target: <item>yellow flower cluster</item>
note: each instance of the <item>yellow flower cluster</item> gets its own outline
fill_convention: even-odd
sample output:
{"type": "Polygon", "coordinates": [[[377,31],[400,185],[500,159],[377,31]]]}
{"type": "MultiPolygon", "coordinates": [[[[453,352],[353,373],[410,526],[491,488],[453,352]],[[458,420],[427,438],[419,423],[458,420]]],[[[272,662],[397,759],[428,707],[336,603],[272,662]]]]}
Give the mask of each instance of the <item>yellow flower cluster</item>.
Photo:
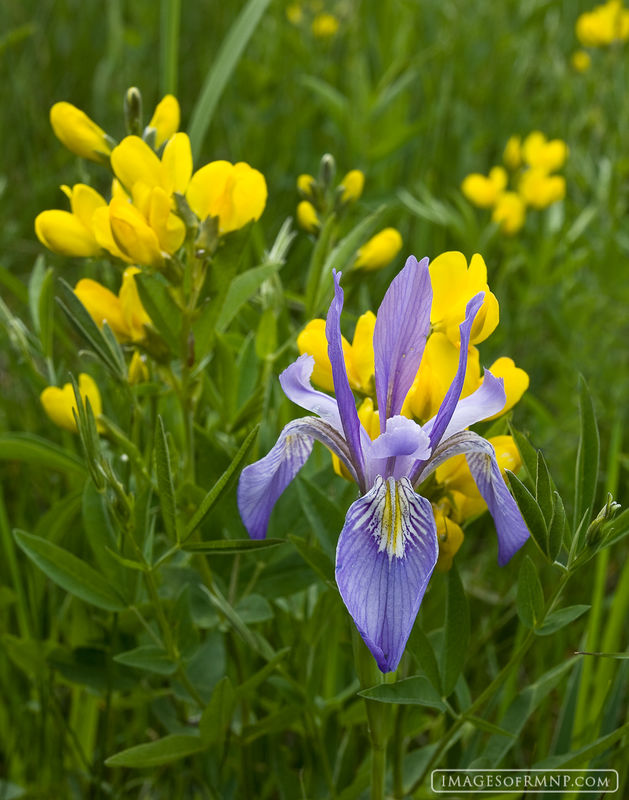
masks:
{"type": "MultiPolygon", "coordinates": [[[[331,186],[323,168],[320,180],[309,174],[298,175],[297,188],[301,198],[296,210],[297,223],[303,230],[317,237],[329,214],[334,213],[339,216],[362,196],[365,180],[364,173],[357,169],[350,170],[336,187],[331,186]]],[[[373,236],[356,251],[353,265],[354,269],[375,270],[385,267],[395,258],[402,248],[402,237],[398,230],[392,227],[387,227],[373,236]]],[[[321,163],[325,163],[326,155],[321,163]]]]}
{"type": "Polygon", "coordinates": [[[606,2],[597,6],[590,11],[582,14],[578,17],[575,28],[577,38],[584,47],[598,47],[610,45],[616,42],[623,42],[629,40],[629,10],[623,7],[621,0],[608,0],[606,2]]]}
{"type": "Polygon", "coordinates": [[[172,95],[166,95],[158,105],[142,136],[132,135],[126,137],[118,144],[80,110],[66,102],[55,103],[50,114],[53,130],[62,143],[77,155],[108,165],[114,174],[110,202],[85,183],[63,188],[70,201],[70,211],[50,210],[40,213],[35,222],[36,235],[46,247],[64,256],[95,256],[106,253],[126,263],[160,269],[181,247],[188,233],[187,224],[178,213],[177,196],[184,198],[200,225],[209,218],[216,218],[219,235],[227,234],[260,217],[266,204],[267,188],[263,174],[243,162],[214,161],[194,172],[189,138],[185,133],[177,132],[180,117],[179,104],[172,95]]]}
{"type": "Polygon", "coordinates": [[[289,3],[286,8],[286,17],[291,24],[295,26],[302,26],[308,20],[310,24],[310,29],[315,38],[325,40],[334,37],[338,30],[340,25],[340,20],[335,14],[328,11],[323,10],[323,4],[318,0],[314,0],[314,2],[307,3],[293,2],[289,3]]]}
{"type": "Polygon", "coordinates": [[[492,208],[492,221],[499,225],[502,232],[507,235],[515,235],[525,224],[526,208],[543,209],[565,197],[565,178],[554,173],[564,165],[568,154],[567,144],[560,139],[548,140],[540,131],[533,131],[522,141],[519,136],[512,136],[507,142],[503,157],[505,165],[515,174],[511,177],[516,190],[507,190],[509,175],[503,166],[496,166],[491,169],[488,176],[476,173],[468,175],[462,182],[461,189],[466,198],[475,205],[482,208],[492,208]]]}
{"type": "MultiPolygon", "coordinates": [[[[403,414],[422,423],[435,416],[456,373],[459,361],[460,339],[459,326],[464,319],[467,302],[480,291],[485,292],[485,299],[472,328],[466,375],[461,397],[465,397],[476,391],[483,382],[477,345],[486,340],[497,327],[499,320],[499,303],[487,284],[487,270],[483,257],[476,253],[469,263],[461,252],[446,252],[434,259],[429,266],[433,295],[431,314],[431,333],[427,341],[420,367],[402,408],[403,414]]],[[[486,508],[462,456],[451,459],[436,471],[437,483],[433,505],[440,543],[439,569],[448,569],[463,540],[462,523],[486,508]]],[[[363,398],[358,410],[359,419],[373,440],[380,434],[375,388],[373,338],[376,316],[370,311],[359,317],[351,344],[344,337],[342,342],[349,383],[352,389],[363,398]]],[[[297,338],[298,350],[314,357],[313,383],[327,391],[333,391],[332,369],[328,354],[324,319],[314,319],[307,324],[297,338]]],[[[528,374],[507,357],[500,357],[489,368],[490,372],[504,381],[506,404],[497,417],[509,411],[520,399],[529,385],[528,374]]],[[[522,464],[511,436],[500,436],[489,440],[494,447],[500,468],[517,471],[522,464]]],[[[344,475],[344,467],[333,457],[335,471],[344,475]]]]}

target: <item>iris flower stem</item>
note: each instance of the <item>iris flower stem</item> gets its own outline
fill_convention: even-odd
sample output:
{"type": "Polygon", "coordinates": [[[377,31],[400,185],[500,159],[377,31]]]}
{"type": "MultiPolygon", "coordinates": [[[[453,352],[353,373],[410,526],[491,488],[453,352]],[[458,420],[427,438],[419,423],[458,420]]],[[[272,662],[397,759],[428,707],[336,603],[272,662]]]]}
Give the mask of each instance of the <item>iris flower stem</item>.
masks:
{"type": "MultiPolygon", "coordinates": [[[[432,769],[436,766],[452,740],[471,715],[475,715],[495,693],[517,666],[535,640],[536,636],[534,630],[528,630],[526,635],[520,646],[512,655],[509,661],[465,712],[460,715],[442,738],[435,752],[419,777],[413,785],[409,793],[412,794],[423,782],[432,769]]],[[[567,582],[572,576],[573,572],[565,571],[561,576],[553,592],[546,605],[544,614],[540,623],[555,607],[567,582]]]]}

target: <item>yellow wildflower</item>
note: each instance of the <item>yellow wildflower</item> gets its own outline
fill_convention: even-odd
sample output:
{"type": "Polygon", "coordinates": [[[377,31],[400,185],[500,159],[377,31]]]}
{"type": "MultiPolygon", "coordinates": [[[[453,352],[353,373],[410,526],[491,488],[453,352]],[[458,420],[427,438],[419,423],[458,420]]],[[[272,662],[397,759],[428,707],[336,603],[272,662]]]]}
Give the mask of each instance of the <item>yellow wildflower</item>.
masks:
{"type": "Polygon", "coordinates": [[[492,207],[506,187],[508,178],[506,170],[502,167],[496,166],[490,170],[488,177],[478,173],[473,173],[467,176],[463,181],[461,187],[462,191],[466,198],[476,206],[484,208],[492,207]]]}
{"type": "Polygon", "coordinates": [[[106,202],[102,196],[86,184],[77,184],[71,188],[63,185],[62,190],[70,198],[71,212],[55,209],[43,211],[35,218],[35,231],[39,240],[52,251],[64,256],[87,257],[99,255],[101,248],[94,234],[93,217],[96,210],[101,207],[106,207],[106,202]]]}
{"type": "Polygon", "coordinates": [[[312,190],[313,186],[316,182],[314,177],[309,174],[300,174],[297,179],[297,186],[298,190],[304,197],[308,198],[312,198],[312,190]]]}
{"type": "Polygon", "coordinates": [[[472,258],[468,267],[465,256],[461,252],[451,251],[438,256],[430,263],[429,268],[433,292],[433,302],[431,312],[431,321],[434,330],[444,332],[453,344],[458,345],[460,338],[459,325],[463,322],[467,303],[479,292],[485,292],[485,298],[472,327],[470,340],[470,344],[476,344],[484,340],[495,330],[499,320],[499,308],[497,299],[489,289],[487,282],[487,270],[483,257],[476,253],[472,258]]]}
{"type": "Polygon", "coordinates": [[[364,174],[361,170],[355,169],[348,172],[342,180],[340,185],[343,189],[343,192],[341,196],[341,201],[345,203],[357,201],[362,193],[364,186],[365,178],[364,174]]]}
{"type": "Polygon", "coordinates": [[[492,213],[492,221],[500,225],[501,231],[507,235],[513,235],[519,231],[524,225],[526,214],[526,206],[519,193],[508,191],[501,194],[492,213]]]}
{"type": "Polygon", "coordinates": [[[565,195],[566,186],[564,176],[550,175],[542,168],[532,168],[527,170],[522,174],[518,188],[520,194],[526,204],[538,209],[542,209],[562,199],[565,195]]]}
{"type": "Polygon", "coordinates": [[[568,154],[568,149],[566,144],[563,140],[557,139],[548,141],[543,133],[538,131],[534,131],[525,138],[522,146],[522,150],[524,161],[532,168],[542,170],[548,173],[561,168],[564,164],[568,154]]]}
{"type": "Polygon", "coordinates": [[[327,13],[319,13],[313,19],[311,28],[315,37],[323,39],[330,38],[337,33],[339,26],[339,20],[333,14],[327,13]]]}
{"type": "MultiPolygon", "coordinates": [[[[62,388],[50,386],[43,390],[40,396],[40,400],[47,415],[55,424],[71,432],[77,432],[77,427],[73,413],[76,409],[76,401],[73,388],[71,383],[66,383],[62,388]]],[[[102,425],[97,421],[103,410],[99,390],[93,379],[85,373],[80,373],[78,380],[79,393],[84,403],[88,398],[97,424],[98,431],[102,431],[102,425]]]]}
{"type": "Polygon", "coordinates": [[[302,200],[297,206],[296,212],[297,222],[302,229],[309,233],[316,233],[320,227],[320,221],[315,208],[312,203],[306,200],[302,200]]]}
{"type": "Polygon", "coordinates": [[[608,2],[599,5],[590,11],[580,15],[576,24],[576,35],[582,45],[588,47],[609,45],[617,41],[626,41],[629,37],[629,11],[623,8],[620,0],[608,0],[608,2]]]}
{"type": "Polygon", "coordinates": [[[397,255],[401,249],[403,243],[401,235],[398,230],[392,227],[388,227],[379,232],[369,240],[358,250],[354,264],[354,268],[358,269],[373,270],[382,268],[389,264],[397,255]]]}
{"type": "Polygon", "coordinates": [[[118,340],[122,342],[138,342],[145,338],[144,326],[152,323],[140,300],[134,275],[141,271],[135,267],[129,267],[124,271],[122,283],[118,296],[96,281],[89,279],[81,279],[76,285],[74,291],[99,327],[106,321],[118,340]]]}
{"type": "Polygon", "coordinates": [[[166,141],[178,131],[180,120],[180,108],[177,99],[171,94],[167,94],[157,105],[148,127],[155,130],[155,145],[156,149],[160,147],[162,143],[166,141]]]}
{"type": "Polygon", "coordinates": [[[208,217],[219,217],[219,234],[226,234],[241,228],[249,222],[259,219],[266,205],[267,189],[265,178],[260,172],[243,162],[232,164],[226,161],[214,161],[201,168],[192,176],[186,192],[186,198],[191,208],[200,220],[204,220],[208,217]]]}
{"type": "Polygon", "coordinates": [[[108,163],[108,159],[112,149],[106,133],[81,110],[67,102],[57,102],[51,107],[50,114],[51,125],[55,134],[65,147],[78,156],[101,163],[108,163]]]}

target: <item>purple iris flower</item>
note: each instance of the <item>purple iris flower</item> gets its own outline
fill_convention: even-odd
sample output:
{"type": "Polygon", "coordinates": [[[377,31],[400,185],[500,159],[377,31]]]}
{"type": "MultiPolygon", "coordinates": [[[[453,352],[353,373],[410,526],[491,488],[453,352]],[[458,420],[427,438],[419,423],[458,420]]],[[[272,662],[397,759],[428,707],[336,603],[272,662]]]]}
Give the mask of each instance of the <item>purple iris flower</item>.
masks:
{"type": "Polygon", "coordinates": [[[336,550],[336,579],[343,601],[382,672],[394,671],[398,666],[438,556],[438,542],[431,502],[414,491],[435,469],[454,455],[465,454],[472,475],[493,517],[498,534],[498,563],[503,566],[528,538],[528,530],[500,472],[493,447],[483,438],[465,428],[501,411],[506,401],[503,382],[485,369],[482,385],[470,396],[460,399],[466,370],[470,331],[484,298],[482,291],[469,301],[460,331],[460,354],[457,372],[436,416],[422,426],[399,414],[418,370],[430,328],[432,293],[427,257],[418,263],[412,255],[389,287],[379,309],[374,332],[375,382],[381,434],[372,441],[359,420],[345,365],[340,325],[343,297],[339,273],[334,273],[335,293],[327,315],[326,335],[336,398],[314,389],[310,382],[315,359],[304,353],[279,376],[282,388],[290,400],[316,415],[299,418],[286,425],[274,447],[265,457],[242,470],[238,490],[238,504],[242,519],[252,539],[264,538],[275,502],[309,457],[315,438],[338,456],[360,488],[360,496],[349,508],[336,550]]]}

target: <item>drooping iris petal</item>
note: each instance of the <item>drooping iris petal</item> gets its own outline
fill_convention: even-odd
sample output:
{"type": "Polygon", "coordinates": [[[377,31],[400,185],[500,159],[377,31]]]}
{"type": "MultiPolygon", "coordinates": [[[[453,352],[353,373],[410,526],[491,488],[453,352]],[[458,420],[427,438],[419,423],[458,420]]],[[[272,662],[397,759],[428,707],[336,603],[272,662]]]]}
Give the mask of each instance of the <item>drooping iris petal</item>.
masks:
{"type": "MultiPolygon", "coordinates": [[[[495,378],[487,368],[484,372],[483,381],[476,391],[459,401],[441,438],[445,439],[464,429],[501,411],[504,407],[506,400],[503,378],[495,378]]],[[[430,435],[438,417],[434,417],[425,424],[423,430],[430,435]]]]}
{"type": "Polygon", "coordinates": [[[237,494],[239,511],[243,522],[251,538],[260,539],[265,537],[271,513],[276,502],[287,486],[292,481],[307,459],[312,449],[313,439],[317,439],[340,458],[348,469],[353,479],[356,480],[356,474],[351,462],[347,446],[341,434],[324,421],[313,417],[305,417],[291,422],[284,427],[275,445],[267,455],[258,461],[244,468],[240,477],[237,494]]]}
{"type": "Polygon", "coordinates": [[[498,538],[498,563],[502,567],[526,541],[530,535],[516,503],[511,495],[501,474],[494,449],[488,441],[471,431],[463,431],[442,442],[437,448],[419,476],[419,481],[424,480],[438,467],[453,456],[464,453],[470,470],[481,495],[485,501],[494,520],[498,538]]]}
{"type": "Polygon", "coordinates": [[[362,637],[383,672],[393,671],[397,668],[416,617],[428,582],[438,558],[438,546],[435,523],[430,502],[414,492],[408,478],[384,480],[379,476],[370,491],[350,506],[338,543],[336,558],[336,579],[342,598],[362,637]]]}
{"type": "Polygon", "coordinates": [[[433,448],[437,445],[443,436],[458,404],[465,378],[470,334],[476,315],[483,304],[484,293],[480,292],[467,303],[466,310],[466,318],[460,326],[460,346],[459,365],[455,376],[436,416],[430,435],[430,441],[433,448]]]}
{"type": "Polygon", "coordinates": [[[334,271],[335,295],[330,305],[326,321],[326,336],[328,343],[328,352],[331,364],[336,398],[343,429],[360,488],[364,492],[366,488],[364,474],[364,458],[361,443],[361,425],[359,420],[353,395],[348,380],[342,345],[342,337],[340,325],[340,318],[343,305],[344,294],[340,284],[341,273],[334,271]]]}
{"type": "Polygon", "coordinates": [[[280,374],[279,381],[286,396],[293,402],[303,408],[316,414],[338,430],[343,431],[336,400],[328,395],[313,388],[310,382],[315,363],[313,356],[307,354],[303,354],[280,374]]]}
{"type": "Polygon", "coordinates": [[[391,283],[378,310],[374,333],[375,379],[381,429],[386,430],[386,420],[400,413],[405,398],[417,373],[430,329],[430,312],[432,300],[432,291],[427,257],[418,263],[414,256],[407,258],[405,266],[391,283]]]}

